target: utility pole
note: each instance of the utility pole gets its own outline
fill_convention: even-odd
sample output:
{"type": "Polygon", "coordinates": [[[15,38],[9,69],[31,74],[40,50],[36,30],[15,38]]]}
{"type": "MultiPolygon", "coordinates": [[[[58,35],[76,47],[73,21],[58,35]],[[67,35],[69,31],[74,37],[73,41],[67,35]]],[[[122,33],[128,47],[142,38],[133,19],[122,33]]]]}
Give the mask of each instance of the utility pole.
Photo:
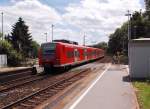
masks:
{"type": "Polygon", "coordinates": [[[46,37],[46,43],[47,41],[47,33],[44,33],[46,37]]]}
{"type": "Polygon", "coordinates": [[[53,41],[53,29],[54,25],[53,24],[51,25],[52,31],[52,43],[53,41]]]}
{"type": "Polygon", "coordinates": [[[2,17],[2,41],[3,39],[4,34],[3,29],[3,12],[1,13],[2,17]]]}
{"type": "Polygon", "coordinates": [[[127,16],[128,16],[128,42],[131,38],[131,14],[129,10],[128,9],[127,14],[124,15],[127,16]]]}
{"type": "Polygon", "coordinates": [[[127,14],[124,15],[127,16],[128,16],[128,55],[129,67],[130,69],[130,50],[129,46],[130,46],[131,32],[131,15],[132,15],[128,9],[127,14]]]}
{"type": "Polygon", "coordinates": [[[86,37],[84,32],[83,40],[83,44],[85,47],[85,39],[86,37]]]}

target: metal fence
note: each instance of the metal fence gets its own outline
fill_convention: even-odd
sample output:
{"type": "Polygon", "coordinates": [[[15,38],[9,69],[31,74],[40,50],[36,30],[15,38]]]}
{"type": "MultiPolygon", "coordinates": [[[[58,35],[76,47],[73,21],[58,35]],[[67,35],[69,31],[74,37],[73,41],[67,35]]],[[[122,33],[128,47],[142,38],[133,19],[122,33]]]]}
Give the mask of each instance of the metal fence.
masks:
{"type": "Polygon", "coordinates": [[[7,65],[7,55],[3,54],[5,55],[0,55],[0,67],[6,67],[7,65]]]}

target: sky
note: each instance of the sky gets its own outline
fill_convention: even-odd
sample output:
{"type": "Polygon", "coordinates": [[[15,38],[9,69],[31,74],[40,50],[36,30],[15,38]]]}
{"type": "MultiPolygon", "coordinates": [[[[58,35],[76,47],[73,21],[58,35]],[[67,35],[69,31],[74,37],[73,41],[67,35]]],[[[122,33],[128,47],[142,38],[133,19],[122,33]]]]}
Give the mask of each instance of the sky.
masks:
{"type": "MultiPolygon", "coordinates": [[[[48,41],[51,41],[51,26],[53,23],[54,27],[54,39],[67,39],[78,42],[79,44],[83,44],[83,37],[85,34],[86,38],[86,43],[87,45],[91,44],[95,44],[103,41],[107,42],[109,38],[109,35],[114,32],[116,28],[120,27],[126,20],[127,22],[127,18],[125,15],[127,11],[128,10],[132,11],[130,12],[139,11],[141,8],[144,12],[144,0],[0,0],[0,12],[4,12],[4,33],[7,34],[11,32],[12,28],[12,27],[17,21],[19,17],[22,17],[23,19],[29,27],[29,31],[33,37],[33,40],[36,40],[40,44],[45,42],[46,38],[44,33],[48,33],[48,41]]],[[[1,32],[1,28],[0,26],[0,30],[1,32]]],[[[0,24],[1,26],[1,21],[0,24]]]]}

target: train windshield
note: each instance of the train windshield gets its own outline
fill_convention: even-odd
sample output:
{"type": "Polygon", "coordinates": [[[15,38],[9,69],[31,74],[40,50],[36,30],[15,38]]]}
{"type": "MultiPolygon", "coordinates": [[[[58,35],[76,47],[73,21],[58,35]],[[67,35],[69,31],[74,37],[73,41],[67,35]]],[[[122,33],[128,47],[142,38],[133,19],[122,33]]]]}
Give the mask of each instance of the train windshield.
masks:
{"type": "Polygon", "coordinates": [[[46,43],[41,45],[42,50],[42,54],[45,55],[53,55],[55,52],[56,44],[54,43],[46,43]]]}

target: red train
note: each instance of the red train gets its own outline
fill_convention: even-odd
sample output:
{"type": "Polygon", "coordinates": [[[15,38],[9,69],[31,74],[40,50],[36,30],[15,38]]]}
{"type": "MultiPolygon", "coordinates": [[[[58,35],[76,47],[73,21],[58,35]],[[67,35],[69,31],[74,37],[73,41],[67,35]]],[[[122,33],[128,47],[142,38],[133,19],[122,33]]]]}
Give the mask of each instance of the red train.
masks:
{"type": "Polygon", "coordinates": [[[47,43],[43,43],[41,46],[39,53],[39,65],[42,67],[44,67],[45,72],[50,71],[51,68],[56,67],[60,67],[64,68],[65,67],[70,67],[79,64],[83,63],[100,58],[104,57],[104,51],[101,49],[94,48],[90,47],[82,46],[71,44],[59,42],[51,42],[47,43]]]}

